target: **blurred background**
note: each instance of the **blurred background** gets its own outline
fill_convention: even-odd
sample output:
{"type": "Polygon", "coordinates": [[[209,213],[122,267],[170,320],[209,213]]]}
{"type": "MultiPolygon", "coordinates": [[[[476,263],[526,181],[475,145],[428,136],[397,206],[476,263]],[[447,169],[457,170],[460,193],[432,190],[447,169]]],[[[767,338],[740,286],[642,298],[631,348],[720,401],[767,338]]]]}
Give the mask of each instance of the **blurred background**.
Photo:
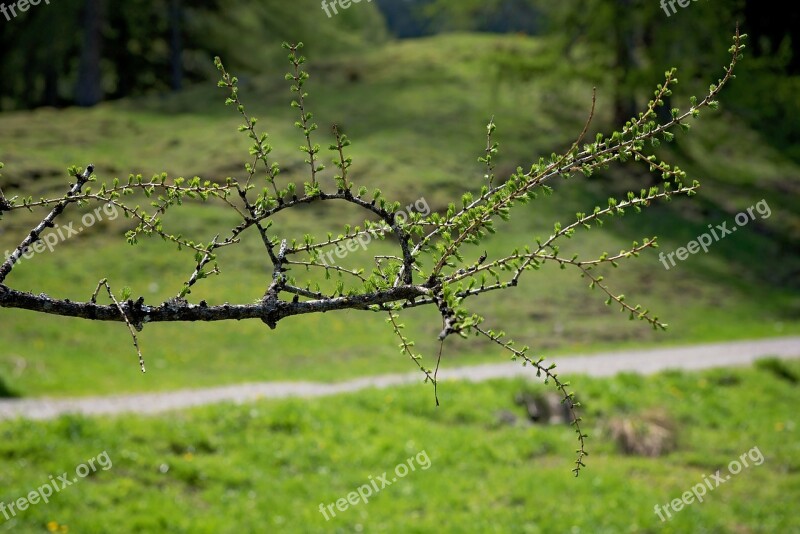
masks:
{"type": "MultiPolygon", "coordinates": [[[[684,109],[721,77],[736,26],[750,37],[735,79],[720,95],[720,112],[705,110],[689,131],[653,152],[702,182],[700,192],[576,235],[568,249],[585,257],[628,248],[633,240],[658,235],[661,247],[604,274],[613,288],[655,312],[671,328],[660,333],[617,313],[575,273],[546,268],[528,274],[514,293],[490,294],[471,304],[489,325],[557,362],[560,355],[798,335],[800,325],[800,10],[771,2],[694,0],[685,7],[649,0],[477,0],[274,1],[61,1],[0,10],[0,188],[7,197],[50,197],[64,194],[67,166],[93,164],[99,181],[160,174],[216,180],[244,176],[249,140],[236,130],[241,118],[225,104],[213,56],[240,78],[241,98],[270,138],[283,183],[306,180],[282,41],[305,43],[308,105],[320,127],[315,140],[327,148],[335,123],[352,139],[352,179],[406,205],[422,199],[436,212],[483,184],[486,123],[494,118],[500,150],[498,177],[570,147],[587,119],[595,86],[598,106],[589,134],[610,133],[646,106],[665,70],[676,66],[680,82],[665,106],[684,109]],[[771,209],[702,252],[666,270],[657,253],[668,253],[762,201],[771,209]]],[[[800,532],[789,510],[800,488],[796,415],[798,363],[771,360],[752,368],[572,380],[589,420],[590,468],[576,480],[570,478],[575,438],[567,426],[530,425],[518,399],[548,391],[537,382],[515,381],[446,385],[438,410],[427,385],[330,398],[217,406],[155,417],[84,418],[70,415],[50,422],[0,422],[0,501],[8,502],[106,449],[115,466],[10,519],[0,516],[0,531],[147,532],[337,531],[618,532],[800,532]],[[653,504],[667,502],[757,444],[768,459],[665,523],[653,514],[653,504]],[[432,457],[431,469],[413,473],[375,498],[328,521],[317,510],[423,449],[432,457]],[[620,444],[665,435],[655,455],[620,444]]],[[[352,311],[285,320],[272,332],[261,323],[150,326],[140,335],[149,373],[141,376],[124,327],[0,309],[0,396],[10,399],[157,392],[259,381],[335,381],[414,369],[381,316],[352,311]]],[[[13,288],[86,301],[102,277],[153,304],[176,295],[194,267],[193,254],[153,238],[131,248],[123,235],[134,223],[121,217],[104,217],[52,250],[20,263],[5,282],[13,288]]],[[[630,164],[555,184],[555,194],[519,208],[487,245],[492,256],[529,244],[599,204],[658,182],[647,170],[630,164]]],[[[192,302],[249,302],[262,297],[270,270],[257,236],[219,254],[220,276],[203,281],[191,295],[192,302]]],[[[276,233],[289,238],[335,233],[364,219],[346,207],[312,207],[276,220],[276,233]]],[[[205,241],[237,224],[221,204],[187,203],[166,217],[167,230],[205,241]]],[[[447,341],[443,367],[507,361],[506,355],[478,339],[447,341]]],[[[433,366],[439,322],[432,309],[406,313],[407,332],[433,366]]],[[[14,211],[0,220],[0,252],[4,258],[44,214],[14,211]]],[[[373,255],[394,250],[390,242],[379,242],[340,261],[346,266],[367,265],[373,255]]],[[[63,222],[77,221],[94,206],[66,212],[63,222]]]]}

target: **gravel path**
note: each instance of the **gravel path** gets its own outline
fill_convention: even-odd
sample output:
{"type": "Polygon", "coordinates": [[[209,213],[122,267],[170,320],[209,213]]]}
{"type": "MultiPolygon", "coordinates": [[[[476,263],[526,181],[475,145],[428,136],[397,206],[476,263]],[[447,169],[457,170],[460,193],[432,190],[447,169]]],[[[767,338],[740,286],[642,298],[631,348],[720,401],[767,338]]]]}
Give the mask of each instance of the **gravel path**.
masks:
{"type": "MultiPolygon", "coordinates": [[[[0,420],[19,417],[31,419],[50,419],[66,413],[79,413],[87,415],[115,414],[132,412],[150,414],[227,401],[241,403],[264,398],[313,397],[332,395],[370,388],[384,388],[411,383],[421,384],[420,372],[360,378],[336,383],[294,382],[271,382],[243,384],[202,389],[190,389],[159,393],[151,393],[98,397],[13,399],[0,401],[0,420]]],[[[692,370],[723,366],[746,365],[761,357],[772,356],[787,359],[800,357],[800,337],[781,338],[656,349],[557,357],[553,360],[558,364],[559,376],[565,377],[570,374],[585,374],[593,376],[608,376],[621,372],[652,373],[673,368],[692,370]]],[[[508,362],[439,370],[439,379],[476,381],[523,376],[534,376],[531,369],[514,362],[508,362]]]]}

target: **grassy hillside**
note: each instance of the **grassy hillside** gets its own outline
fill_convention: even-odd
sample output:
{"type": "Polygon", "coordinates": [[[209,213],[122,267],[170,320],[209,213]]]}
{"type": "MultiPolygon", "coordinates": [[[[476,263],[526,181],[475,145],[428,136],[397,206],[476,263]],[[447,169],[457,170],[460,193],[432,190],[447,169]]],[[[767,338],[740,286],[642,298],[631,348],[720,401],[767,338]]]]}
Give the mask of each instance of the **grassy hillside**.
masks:
{"type": "MultiPolygon", "coordinates": [[[[488,296],[472,305],[491,325],[547,354],[621,346],[680,343],[800,333],[800,291],[798,285],[800,230],[799,169],[725,111],[704,117],[667,154],[705,184],[699,197],[678,200],[577,236],[570,246],[584,255],[616,251],[645,236],[661,235],[662,251],[670,253],[704,231],[764,199],[772,212],[667,272],[652,251],[606,277],[616,289],[652,309],[672,327],[659,334],[614,312],[573,273],[547,269],[529,274],[515,293],[488,296]]],[[[543,40],[518,36],[450,35],[395,43],[358,56],[310,62],[309,105],[321,127],[319,141],[324,147],[331,138],[328,126],[337,122],[353,141],[353,181],[382,190],[405,205],[423,197],[432,209],[442,210],[464,190],[480,187],[483,171],[476,160],[485,147],[485,124],[493,115],[502,152],[500,175],[569,145],[585,121],[593,83],[599,87],[597,129],[609,130],[610,93],[604,80],[573,80],[543,40]],[[497,74],[506,58],[532,57],[539,74],[526,81],[497,74]]],[[[147,326],[140,339],[151,371],[141,377],[124,327],[33,315],[27,312],[2,309],[0,313],[0,380],[21,395],[72,395],[167,389],[256,380],[305,379],[326,380],[414,368],[399,352],[382,316],[352,311],[286,320],[273,332],[260,323],[147,326]]],[[[222,179],[242,175],[248,141],[235,131],[239,120],[212,84],[174,95],[104,104],[90,110],[44,110],[0,115],[0,161],[7,163],[0,184],[7,196],[62,194],[66,166],[94,162],[100,179],[125,178],[129,172],[222,179]]],[[[131,223],[121,217],[97,224],[54,250],[19,264],[7,281],[13,287],[74,299],[87,300],[101,277],[154,303],[175,295],[193,267],[192,256],[154,240],[131,249],[122,236],[131,223]]],[[[550,233],[554,220],[567,221],[629,187],[638,190],[645,175],[631,167],[588,179],[580,178],[556,184],[556,195],[521,208],[489,246],[490,252],[508,250],[550,233]]],[[[242,80],[242,96],[270,136],[285,179],[303,180],[303,164],[283,70],[242,80]]],[[[249,301],[262,297],[268,272],[258,241],[251,239],[219,255],[223,274],[204,282],[191,296],[211,302],[249,301]]],[[[187,205],[167,219],[173,228],[205,241],[234,224],[225,211],[214,205],[187,205]]],[[[339,207],[284,216],[278,223],[282,236],[302,238],[304,232],[339,232],[344,222],[359,223],[358,214],[339,207]]],[[[492,347],[475,341],[450,341],[444,366],[506,358],[492,347]]],[[[430,310],[410,312],[406,323],[429,355],[439,326],[430,310]]],[[[29,229],[36,216],[15,212],[0,225],[0,252],[11,249],[29,229]]],[[[387,242],[370,245],[369,255],[391,250],[387,242]]],[[[71,211],[65,220],[79,221],[81,212],[71,211]]]]}
{"type": "Polygon", "coordinates": [[[800,525],[795,509],[800,485],[796,411],[800,362],[767,361],[748,369],[721,369],[700,373],[670,372],[647,378],[625,375],[607,379],[576,377],[573,382],[586,408],[584,419],[590,435],[588,465],[576,480],[571,474],[575,436],[568,427],[528,425],[522,408],[514,404],[514,393],[541,391],[544,386],[522,381],[498,381],[478,384],[446,383],[441,389],[442,406],[435,408],[430,389],[413,386],[320,399],[215,406],[155,417],[84,418],[67,416],[52,422],[2,422],[0,430],[0,502],[9,503],[64,473],[78,481],[8,520],[0,516],[0,531],[41,532],[48,528],[72,532],[532,532],[671,532],[797,532],[800,525]],[[618,450],[609,429],[629,425],[641,432],[654,420],[672,430],[656,439],[677,447],[660,457],[626,456],[618,450]],[[701,502],[693,501],[662,522],[654,511],[706,479],[714,486],[701,502]],[[369,497],[325,518],[318,508],[336,502],[374,480],[380,489],[383,474],[389,485],[369,497]],[[729,464],[745,454],[750,462],[737,474],[729,476],[729,464]],[[94,457],[96,471],[81,479],[73,475],[94,457]],[[712,477],[718,471],[725,480],[717,487],[712,477]],[[410,460],[416,469],[395,467],[410,460]]]}

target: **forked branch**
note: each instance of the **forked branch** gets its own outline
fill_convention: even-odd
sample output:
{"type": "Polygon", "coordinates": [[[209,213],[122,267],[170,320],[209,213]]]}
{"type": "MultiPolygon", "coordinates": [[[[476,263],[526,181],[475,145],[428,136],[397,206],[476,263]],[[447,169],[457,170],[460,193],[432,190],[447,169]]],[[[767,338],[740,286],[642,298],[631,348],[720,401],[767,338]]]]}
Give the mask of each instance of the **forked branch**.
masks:
{"type": "Polygon", "coordinates": [[[354,185],[347,153],[350,141],[340,128],[333,126],[332,161],[340,174],[327,176],[320,161],[320,146],[312,140],[317,127],[309,110],[305,87],[310,75],[303,70],[302,44],[286,45],[292,70],[286,76],[296,97],[292,104],[301,115],[296,125],[302,133],[304,152],[310,179],[302,184],[279,182],[280,165],[270,159],[272,148],[239,98],[238,80],[216,60],[221,77],[218,85],[228,91],[227,104],[234,105],[245,122],[239,128],[252,142],[245,176],[217,182],[159,176],[149,180],[131,176],[125,184],[116,179],[91,192],[86,184],[96,181],[92,166],[69,169],[75,181],[63,196],[38,200],[7,198],[0,192],[0,218],[25,208],[49,210],[0,267],[0,306],[92,320],[126,322],[144,370],[136,333],[149,323],[259,319],[272,328],[289,316],[348,309],[388,313],[387,321],[400,339],[399,349],[414,361],[437,392],[437,377],[443,344],[449,336],[474,334],[488,338],[555,384],[572,413],[579,446],[574,469],[576,476],[584,465],[586,435],[582,432],[574,395],[542,357],[529,357],[527,347],[517,349],[500,334],[481,326],[483,318],[466,310],[465,301],[483,294],[517,287],[523,274],[548,262],[575,269],[624,311],[659,328],[667,327],[639,305],[628,304],[623,295],[614,292],[594,270],[598,265],[622,262],[658,244],[654,236],[612,255],[605,253],[588,260],[560,256],[559,244],[577,231],[600,225],[608,218],[636,212],[679,195],[692,196],[698,191],[699,182],[686,183],[686,172],[647,153],[648,148],[672,139],[675,129],[689,130],[688,120],[699,116],[701,108],[717,108],[716,96],[730,80],[744,45],[737,30],[724,76],[711,86],[702,101],[692,98],[688,110],[672,109],[670,121],[658,124],[656,112],[678,81],[673,70],[669,71],[646,110],[609,135],[584,143],[594,111],[594,93],[587,123],[573,144],[561,154],[541,159],[501,180],[494,173],[500,146],[492,138],[496,127],[493,120],[487,125],[487,146],[479,161],[486,166],[486,181],[479,191],[465,191],[459,204],[453,201],[443,213],[397,215],[400,203],[387,200],[377,188],[369,195],[367,187],[354,185]],[[116,298],[106,280],[102,280],[88,303],[15,290],[5,282],[18,260],[69,207],[95,202],[117,206],[137,223],[125,234],[129,243],[136,244],[140,237],[159,236],[194,254],[192,271],[173,300],[147,305],[143,299],[116,298]],[[578,213],[574,222],[564,225],[557,222],[548,238],[493,258],[485,253],[475,262],[465,259],[465,245],[479,245],[520,206],[553,192],[547,183],[558,177],[568,178],[579,173],[587,176],[614,163],[632,160],[644,163],[649,172],[660,174],[661,184],[612,200],[588,213],[578,213]],[[230,304],[187,301],[195,285],[221,271],[215,257],[219,248],[237,245],[247,231],[258,233],[271,265],[271,276],[264,279],[265,296],[257,302],[230,304]],[[364,212],[364,226],[345,225],[341,234],[321,239],[308,234],[300,241],[272,230],[275,215],[311,203],[341,202],[364,212]],[[165,231],[162,217],[169,210],[189,201],[217,202],[237,216],[239,222],[233,228],[214,231],[210,240],[193,240],[165,231]],[[435,371],[425,366],[399,319],[400,310],[434,305],[443,319],[435,371]],[[396,254],[376,254],[370,267],[329,265],[322,256],[325,250],[366,235],[394,242],[396,254]],[[125,195],[153,197],[151,212],[123,201],[125,195]],[[104,286],[112,304],[96,304],[96,295],[104,286]],[[312,278],[303,280],[293,275],[292,266],[305,268],[312,278]],[[264,172],[261,192],[256,191],[257,174],[264,172]]]}

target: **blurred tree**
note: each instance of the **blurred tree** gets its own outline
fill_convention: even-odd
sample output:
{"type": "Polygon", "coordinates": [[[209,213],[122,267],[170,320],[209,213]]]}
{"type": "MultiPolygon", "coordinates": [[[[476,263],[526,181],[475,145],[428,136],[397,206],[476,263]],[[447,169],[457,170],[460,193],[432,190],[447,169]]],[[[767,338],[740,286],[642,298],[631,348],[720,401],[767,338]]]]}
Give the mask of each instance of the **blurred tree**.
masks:
{"type": "Polygon", "coordinates": [[[753,1],[748,2],[743,9],[745,26],[751,37],[751,47],[757,56],[761,57],[778,55],[786,59],[786,71],[791,74],[800,74],[800,34],[798,30],[800,26],[800,9],[785,9],[785,4],[774,0],[763,0],[757,4],[753,1]],[[775,15],[780,12],[780,16],[775,15]]]}
{"type": "Polygon", "coordinates": [[[241,72],[263,72],[277,66],[283,58],[278,45],[285,40],[304,40],[309,51],[319,57],[352,50],[383,41],[386,36],[384,20],[373,3],[360,3],[328,19],[317,0],[297,0],[291,3],[274,0],[255,2],[251,0],[196,0],[189,5],[179,0],[128,0],[124,2],[105,2],[98,0],[79,2],[41,4],[0,26],[0,75],[5,81],[0,87],[0,110],[77,104],[92,105],[100,101],[155,91],[179,90],[184,84],[207,79],[215,74],[211,58],[219,54],[241,72]]]}
{"type": "Polygon", "coordinates": [[[82,27],[79,23],[82,2],[66,2],[45,6],[41,6],[0,25],[0,74],[4,82],[0,85],[0,109],[62,104],[64,98],[73,99],[75,67],[69,59],[77,57],[80,51],[82,33],[76,29],[82,27]]]}
{"type": "Polygon", "coordinates": [[[477,31],[498,32],[502,33],[513,32],[521,32],[531,34],[535,34],[541,31],[541,11],[535,3],[529,0],[464,0],[457,2],[446,0],[436,0],[425,6],[424,12],[432,19],[432,26],[440,30],[477,31]]]}
{"type": "MultiPolygon", "coordinates": [[[[614,91],[613,122],[617,125],[625,123],[642,104],[650,86],[659,79],[664,65],[678,66],[683,91],[700,92],[705,81],[700,75],[715,67],[725,54],[725,41],[719,37],[728,34],[738,22],[753,39],[748,51],[756,56],[755,61],[748,61],[739,74],[748,80],[747,85],[734,84],[728,101],[730,106],[786,155],[800,162],[800,123],[795,119],[800,113],[800,52],[800,11],[785,8],[775,0],[762,1],[730,0],[723,2],[693,1],[684,9],[675,4],[675,11],[655,0],[583,0],[577,9],[577,2],[553,2],[549,0],[434,0],[424,11],[433,20],[444,21],[432,26],[442,30],[485,30],[492,15],[500,13],[513,13],[517,27],[527,27],[534,32],[540,28],[551,37],[551,42],[564,60],[562,77],[579,76],[596,83],[606,82],[614,91]]],[[[542,66],[535,59],[505,51],[496,58],[502,74],[518,79],[531,79],[542,66]]],[[[659,116],[662,121],[668,119],[670,101],[668,96],[659,116]]]]}
{"type": "Polygon", "coordinates": [[[796,162],[800,163],[800,123],[797,119],[800,114],[800,38],[800,10],[786,9],[773,0],[756,4],[749,1],[744,10],[744,27],[751,36],[751,45],[749,50],[755,57],[747,62],[740,76],[747,80],[747,84],[734,84],[730,97],[731,107],[753,127],[759,130],[767,141],[796,162]]]}
{"type": "MultiPolygon", "coordinates": [[[[492,23],[492,17],[501,15],[506,19],[507,31],[547,32],[575,75],[591,78],[595,82],[603,77],[613,85],[615,100],[613,108],[615,124],[624,124],[643,103],[637,96],[645,95],[654,82],[662,77],[664,64],[680,66],[681,78],[694,78],[716,65],[725,54],[725,40],[720,38],[733,30],[736,18],[744,4],[744,0],[731,0],[722,5],[706,2],[692,2],[689,7],[667,14],[655,0],[585,0],[579,3],[543,0],[436,0],[425,10],[431,17],[447,21],[446,29],[500,30],[501,26],[492,23]]],[[[519,58],[522,68],[526,58],[519,58]]]]}
{"type": "Polygon", "coordinates": [[[375,0],[385,18],[387,27],[392,34],[401,38],[418,37],[434,33],[429,21],[430,17],[424,13],[424,8],[432,3],[435,0],[375,0]]]}
{"type": "Polygon", "coordinates": [[[100,63],[102,45],[101,32],[103,24],[103,7],[102,0],[86,0],[82,17],[83,40],[75,92],[75,101],[80,106],[92,106],[98,103],[102,98],[100,63]]]}
{"type": "Polygon", "coordinates": [[[180,0],[171,0],[169,14],[170,40],[170,50],[171,84],[172,89],[176,91],[181,90],[183,79],[183,69],[182,58],[183,48],[181,30],[181,23],[183,16],[183,9],[180,0]]]}

